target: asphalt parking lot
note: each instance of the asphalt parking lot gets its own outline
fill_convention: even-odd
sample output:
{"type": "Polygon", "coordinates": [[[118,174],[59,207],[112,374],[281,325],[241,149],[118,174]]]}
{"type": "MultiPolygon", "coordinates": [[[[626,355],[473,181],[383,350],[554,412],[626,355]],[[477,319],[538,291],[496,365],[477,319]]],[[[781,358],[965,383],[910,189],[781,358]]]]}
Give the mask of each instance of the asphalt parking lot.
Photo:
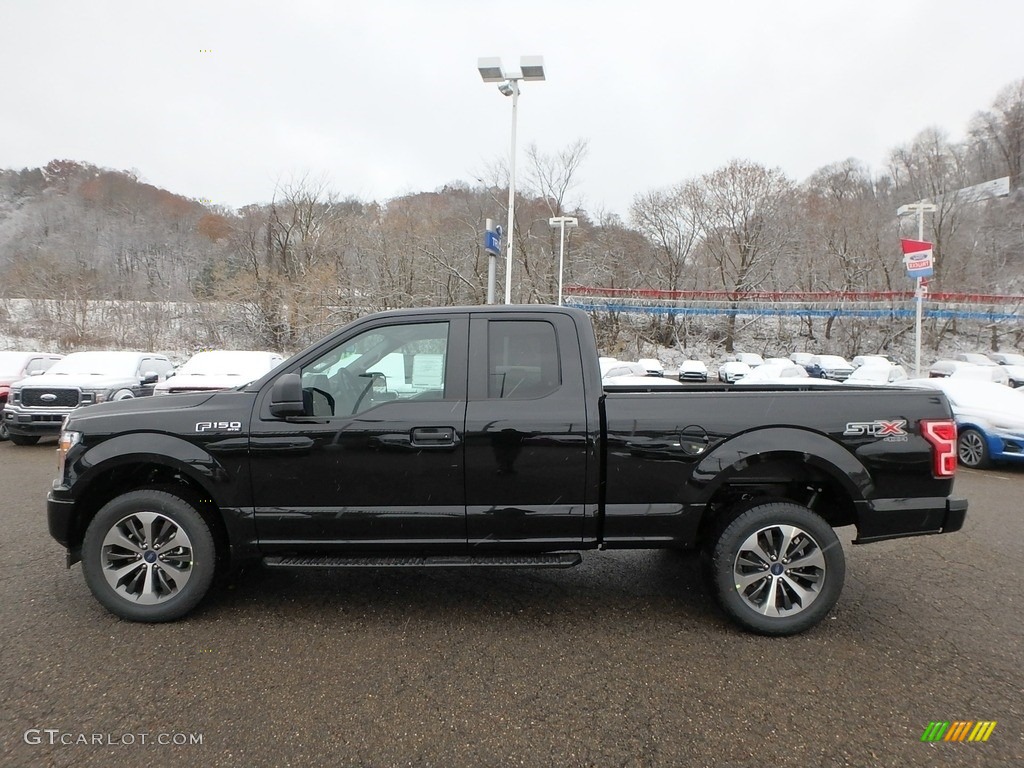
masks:
{"type": "Polygon", "coordinates": [[[55,466],[53,442],[31,447],[0,444],[0,491],[4,519],[0,531],[0,766],[140,765],[267,766],[1008,766],[1024,764],[1024,508],[1024,468],[959,473],[956,492],[972,502],[963,532],[847,548],[847,586],[833,616],[801,637],[770,639],[743,634],[726,621],[703,593],[696,561],[673,552],[589,553],[581,567],[566,571],[470,571],[295,573],[254,570],[213,593],[189,619],[170,625],[139,625],[116,620],[91,599],[78,565],[65,571],[62,550],[46,533],[44,500],[55,466]],[[987,743],[922,743],[922,734],[931,721],[997,721],[987,743]]]}

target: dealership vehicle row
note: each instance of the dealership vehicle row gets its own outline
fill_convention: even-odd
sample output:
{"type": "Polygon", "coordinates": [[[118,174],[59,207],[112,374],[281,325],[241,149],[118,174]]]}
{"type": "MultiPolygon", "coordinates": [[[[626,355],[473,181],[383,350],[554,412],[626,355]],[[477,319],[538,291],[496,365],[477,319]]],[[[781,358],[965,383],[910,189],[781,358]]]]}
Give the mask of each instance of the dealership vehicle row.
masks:
{"type": "MultiPolygon", "coordinates": [[[[10,438],[18,445],[33,444],[46,435],[56,437],[64,417],[78,407],[113,400],[174,393],[228,389],[254,381],[283,361],[283,355],[264,351],[203,350],[175,369],[166,356],[153,353],[96,351],[73,353],[67,356],[48,352],[0,351],[0,441],[10,438]]],[[[840,356],[795,352],[786,357],[763,357],[757,353],[738,352],[717,365],[717,377],[720,382],[749,386],[768,384],[801,386],[812,378],[823,384],[844,383],[857,386],[914,385],[903,365],[877,354],[856,355],[848,362],[840,356]]],[[[946,392],[959,426],[959,457],[966,466],[982,468],[1006,462],[1024,461],[1024,407],[1020,399],[982,386],[965,385],[946,392]]],[[[1024,382],[1024,355],[1008,352],[959,354],[935,361],[928,369],[928,378],[1016,386],[1024,382]]],[[[669,369],[658,359],[646,358],[633,362],[603,356],[599,362],[604,383],[663,388],[679,382],[703,384],[712,375],[706,362],[693,358],[681,361],[676,369],[669,369]]],[[[400,373],[388,367],[383,372],[393,383],[400,373]]]]}
{"type": "Polygon", "coordinates": [[[282,361],[282,356],[266,352],[242,352],[217,350],[197,353],[178,371],[166,355],[148,352],[116,351],[82,351],[65,356],[42,353],[0,352],[0,422],[3,426],[3,437],[18,445],[33,445],[42,437],[57,435],[66,416],[83,406],[174,392],[223,389],[244,384],[258,378],[282,361]]]}

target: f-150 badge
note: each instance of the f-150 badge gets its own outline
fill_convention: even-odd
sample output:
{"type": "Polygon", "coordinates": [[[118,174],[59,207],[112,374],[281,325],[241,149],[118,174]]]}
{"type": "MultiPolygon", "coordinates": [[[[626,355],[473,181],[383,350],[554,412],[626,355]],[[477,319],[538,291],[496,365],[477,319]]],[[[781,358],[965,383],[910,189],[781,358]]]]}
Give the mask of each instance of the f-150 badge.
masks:
{"type": "Polygon", "coordinates": [[[218,421],[214,422],[208,421],[195,423],[195,431],[198,433],[210,431],[221,431],[236,432],[241,431],[241,422],[237,421],[218,421]]]}
{"type": "Polygon", "coordinates": [[[844,436],[870,436],[879,437],[892,442],[899,442],[907,440],[906,420],[876,420],[872,422],[850,422],[846,424],[844,436]]]}

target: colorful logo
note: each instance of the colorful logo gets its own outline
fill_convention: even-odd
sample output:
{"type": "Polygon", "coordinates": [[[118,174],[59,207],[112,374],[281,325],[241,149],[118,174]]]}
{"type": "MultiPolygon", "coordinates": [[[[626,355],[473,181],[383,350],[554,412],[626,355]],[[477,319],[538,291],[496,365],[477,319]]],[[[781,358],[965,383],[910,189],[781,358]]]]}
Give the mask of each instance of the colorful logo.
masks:
{"type": "Polygon", "coordinates": [[[924,731],[920,740],[924,742],[937,742],[941,741],[958,742],[983,742],[988,740],[996,725],[997,721],[932,721],[924,731]]]}

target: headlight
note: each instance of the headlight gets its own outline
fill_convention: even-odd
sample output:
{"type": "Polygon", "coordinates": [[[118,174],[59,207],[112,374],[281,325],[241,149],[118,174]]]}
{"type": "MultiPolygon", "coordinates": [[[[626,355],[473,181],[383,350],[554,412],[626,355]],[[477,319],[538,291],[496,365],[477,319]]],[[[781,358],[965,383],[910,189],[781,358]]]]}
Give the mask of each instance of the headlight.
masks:
{"type": "Polygon", "coordinates": [[[110,390],[82,390],[82,405],[95,404],[104,402],[108,400],[110,395],[110,390]]]}
{"type": "Polygon", "coordinates": [[[81,432],[63,429],[60,434],[57,451],[58,456],[57,475],[58,481],[64,477],[65,461],[67,453],[70,449],[81,441],[82,436],[81,432]]]}

